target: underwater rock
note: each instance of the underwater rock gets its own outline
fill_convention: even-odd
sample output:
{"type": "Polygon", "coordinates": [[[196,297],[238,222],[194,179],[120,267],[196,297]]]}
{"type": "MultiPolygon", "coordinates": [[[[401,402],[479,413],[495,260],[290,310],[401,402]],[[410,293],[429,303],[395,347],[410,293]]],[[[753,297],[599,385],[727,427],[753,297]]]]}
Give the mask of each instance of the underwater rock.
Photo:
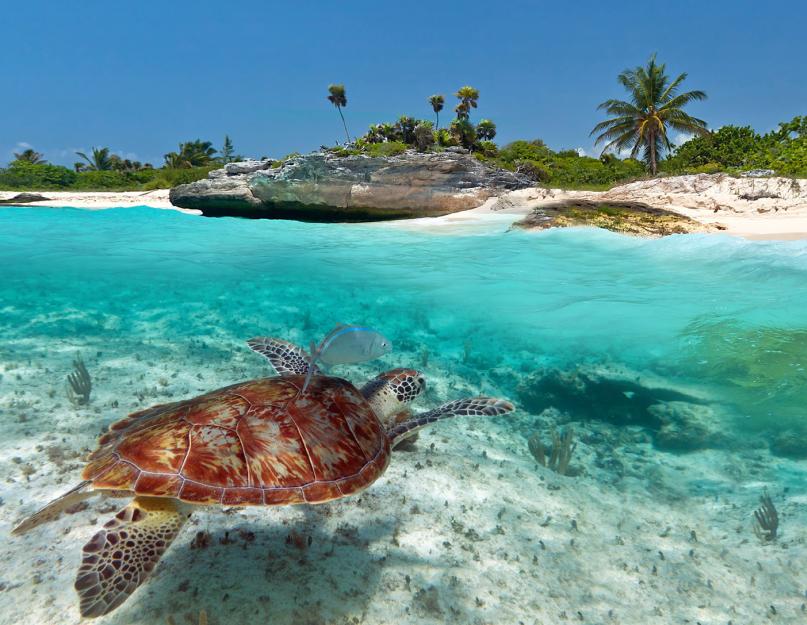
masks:
{"type": "Polygon", "coordinates": [[[367,221],[437,216],[478,207],[489,198],[506,191],[528,187],[531,183],[525,177],[486,165],[469,155],[451,152],[419,153],[413,151],[392,157],[339,156],[323,152],[292,157],[280,164],[268,160],[228,164],[225,169],[211,172],[209,178],[170,189],[170,200],[175,206],[200,210],[207,216],[235,216],[329,222],[367,221]]]}
{"type": "Polygon", "coordinates": [[[544,369],[532,373],[519,384],[517,391],[521,406],[531,413],[540,414],[550,407],[570,415],[576,420],[598,420],[620,425],[636,425],[648,428],[652,433],[655,447],[672,451],[689,451],[721,444],[723,436],[713,410],[704,400],[674,389],[642,383],[641,377],[628,371],[611,371],[607,368],[579,367],[568,370],[544,369]]]}
{"type": "Polygon", "coordinates": [[[798,460],[807,459],[807,432],[790,429],[779,433],[770,441],[770,450],[774,455],[798,460]]]}
{"type": "Polygon", "coordinates": [[[593,226],[625,234],[644,236],[661,236],[710,231],[714,228],[674,212],[637,202],[615,201],[601,202],[583,199],[570,199],[542,205],[535,208],[531,214],[514,223],[512,227],[530,230],[541,230],[556,227],[593,226]]]}
{"type": "Polygon", "coordinates": [[[657,448],[668,451],[691,451],[718,446],[724,442],[725,436],[712,408],[708,406],[679,401],[659,402],[649,407],[647,411],[661,423],[659,428],[654,435],[654,443],[657,448]]]}

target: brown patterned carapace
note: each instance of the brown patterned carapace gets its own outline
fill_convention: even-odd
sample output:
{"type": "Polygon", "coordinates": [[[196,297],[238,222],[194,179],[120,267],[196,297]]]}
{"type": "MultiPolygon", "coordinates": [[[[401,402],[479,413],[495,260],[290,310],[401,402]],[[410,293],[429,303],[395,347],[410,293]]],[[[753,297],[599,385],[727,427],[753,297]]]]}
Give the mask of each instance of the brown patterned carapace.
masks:
{"type": "Polygon", "coordinates": [[[100,448],[92,455],[83,475],[98,489],[129,490],[139,495],[174,497],[193,504],[270,505],[323,502],[358,492],[371,484],[384,472],[389,460],[389,439],[365,398],[347,381],[331,377],[314,377],[305,395],[301,395],[304,375],[259,379],[230,386],[187,401],[157,406],[134,414],[112,425],[99,441],[100,448]]]}

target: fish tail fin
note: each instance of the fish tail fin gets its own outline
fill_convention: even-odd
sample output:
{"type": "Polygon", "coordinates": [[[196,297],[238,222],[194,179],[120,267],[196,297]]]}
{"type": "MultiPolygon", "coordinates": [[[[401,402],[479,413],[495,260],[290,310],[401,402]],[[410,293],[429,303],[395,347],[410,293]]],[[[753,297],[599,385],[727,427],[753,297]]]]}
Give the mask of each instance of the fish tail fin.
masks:
{"type": "Polygon", "coordinates": [[[310,359],[308,369],[303,387],[300,394],[304,394],[308,386],[313,375],[315,369],[314,365],[320,354],[320,348],[316,345],[314,341],[310,341],[310,359]]]}

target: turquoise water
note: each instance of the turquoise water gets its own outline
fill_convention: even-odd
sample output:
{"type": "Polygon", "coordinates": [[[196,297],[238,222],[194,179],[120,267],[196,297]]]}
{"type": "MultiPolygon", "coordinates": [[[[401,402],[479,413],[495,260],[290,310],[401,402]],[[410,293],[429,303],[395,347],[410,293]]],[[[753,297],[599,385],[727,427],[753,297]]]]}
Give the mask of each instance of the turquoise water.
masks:
{"type": "MultiPolygon", "coordinates": [[[[266,366],[243,342],[256,335],[280,336],[306,345],[340,322],[371,324],[391,338],[395,351],[376,362],[334,371],[358,382],[394,366],[416,366],[430,383],[418,409],[481,393],[509,398],[519,409],[506,419],[447,421],[423,433],[410,452],[396,451],[385,475],[363,494],[322,506],[198,512],[161,561],[152,579],[102,622],[111,625],[196,624],[203,609],[212,623],[336,624],[665,623],[763,622],[776,613],[783,623],[804,622],[807,429],[807,242],[751,242],[723,236],[679,236],[644,241],[586,228],[532,233],[466,229],[462,235],[424,234],[386,226],[210,219],[148,208],[99,210],[0,208],[0,442],[0,533],[78,481],[83,455],[109,423],[132,411],[269,373],[266,366]],[[527,438],[538,434],[547,445],[555,428],[573,428],[578,444],[566,477],[538,465],[528,451],[527,438]],[[755,538],[752,514],[767,487],[782,514],[778,543],[755,538]],[[94,379],[89,405],[70,406],[64,380],[79,353],[94,379]]],[[[99,498],[52,523],[4,540],[0,557],[15,564],[0,574],[0,624],[78,622],[77,600],[71,586],[84,544],[121,503],[99,498]]]]}
{"type": "Polygon", "coordinates": [[[526,375],[536,370],[568,370],[584,363],[613,365],[660,378],[666,384],[694,389],[737,420],[736,426],[773,432],[791,427],[804,432],[807,388],[807,242],[751,242],[723,236],[676,236],[658,240],[642,240],[591,229],[555,230],[539,234],[512,232],[459,236],[420,234],[374,225],[324,225],[277,221],[207,220],[170,211],[119,209],[96,212],[67,209],[11,208],[0,211],[0,323],[5,351],[46,350],[49,342],[81,350],[102,350],[113,358],[115,341],[127,340],[186,344],[204,338],[219,358],[243,348],[243,340],[258,334],[278,334],[307,343],[340,321],[372,324],[387,333],[397,348],[380,366],[412,364],[466,379],[471,385],[518,400],[526,375]]]}

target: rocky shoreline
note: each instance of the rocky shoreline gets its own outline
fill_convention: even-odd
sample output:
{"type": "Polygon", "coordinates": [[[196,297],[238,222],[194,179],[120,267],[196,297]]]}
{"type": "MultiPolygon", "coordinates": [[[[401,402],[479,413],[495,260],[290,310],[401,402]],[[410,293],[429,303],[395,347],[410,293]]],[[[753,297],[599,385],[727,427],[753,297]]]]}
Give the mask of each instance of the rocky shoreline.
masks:
{"type": "Polygon", "coordinates": [[[672,234],[686,234],[696,232],[710,232],[719,228],[708,226],[686,216],[661,208],[656,208],[640,202],[618,201],[598,201],[586,199],[567,199],[544,204],[535,208],[525,217],[513,223],[513,228],[532,230],[541,230],[558,227],[591,226],[625,234],[640,236],[664,236],[672,234]]]}
{"type": "Polygon", "coordinates": [[[268,160],[233,163],[211,173],[207,179],[171,188],[170,199],[175,206],[199,210],[206,216],[225,216],[331,222],[372,221],[438,216],[479,207],[489,198],[505,192],[529,187],[532,183],[524,176],[487,166],[469,154],[447,150],[439,153],[419,153],[412,151],[389,157],[350,156],[339,157],[323,152],[297,156],[281,162],[268,160]]]}
{"type": "Polygon", "coordinates": [[[695,232],[719,232],[754,239],[807,239],[807,180],[780,178],[742,178],[716,173],[639,180],[601,192],[539,188],[521,175],[488,167],[471,156],[449,151],[435,154],[409,153],[393,157],[337,157],[321,153],[297,157],[283,162],[267,160],[230,163],[206,179],[188,185],[145,192],[64,192],[42,191],[38,198],[29,193],[0,192],[0,203],[7,206],[21,205],[97,209],[145,206],[213,216],[226,215],[294,219],[302,221],[385,221],[403,228],[439,232],[514,228],[543,230],[550,227],[593,226],[642,237],[695,232]]]}

